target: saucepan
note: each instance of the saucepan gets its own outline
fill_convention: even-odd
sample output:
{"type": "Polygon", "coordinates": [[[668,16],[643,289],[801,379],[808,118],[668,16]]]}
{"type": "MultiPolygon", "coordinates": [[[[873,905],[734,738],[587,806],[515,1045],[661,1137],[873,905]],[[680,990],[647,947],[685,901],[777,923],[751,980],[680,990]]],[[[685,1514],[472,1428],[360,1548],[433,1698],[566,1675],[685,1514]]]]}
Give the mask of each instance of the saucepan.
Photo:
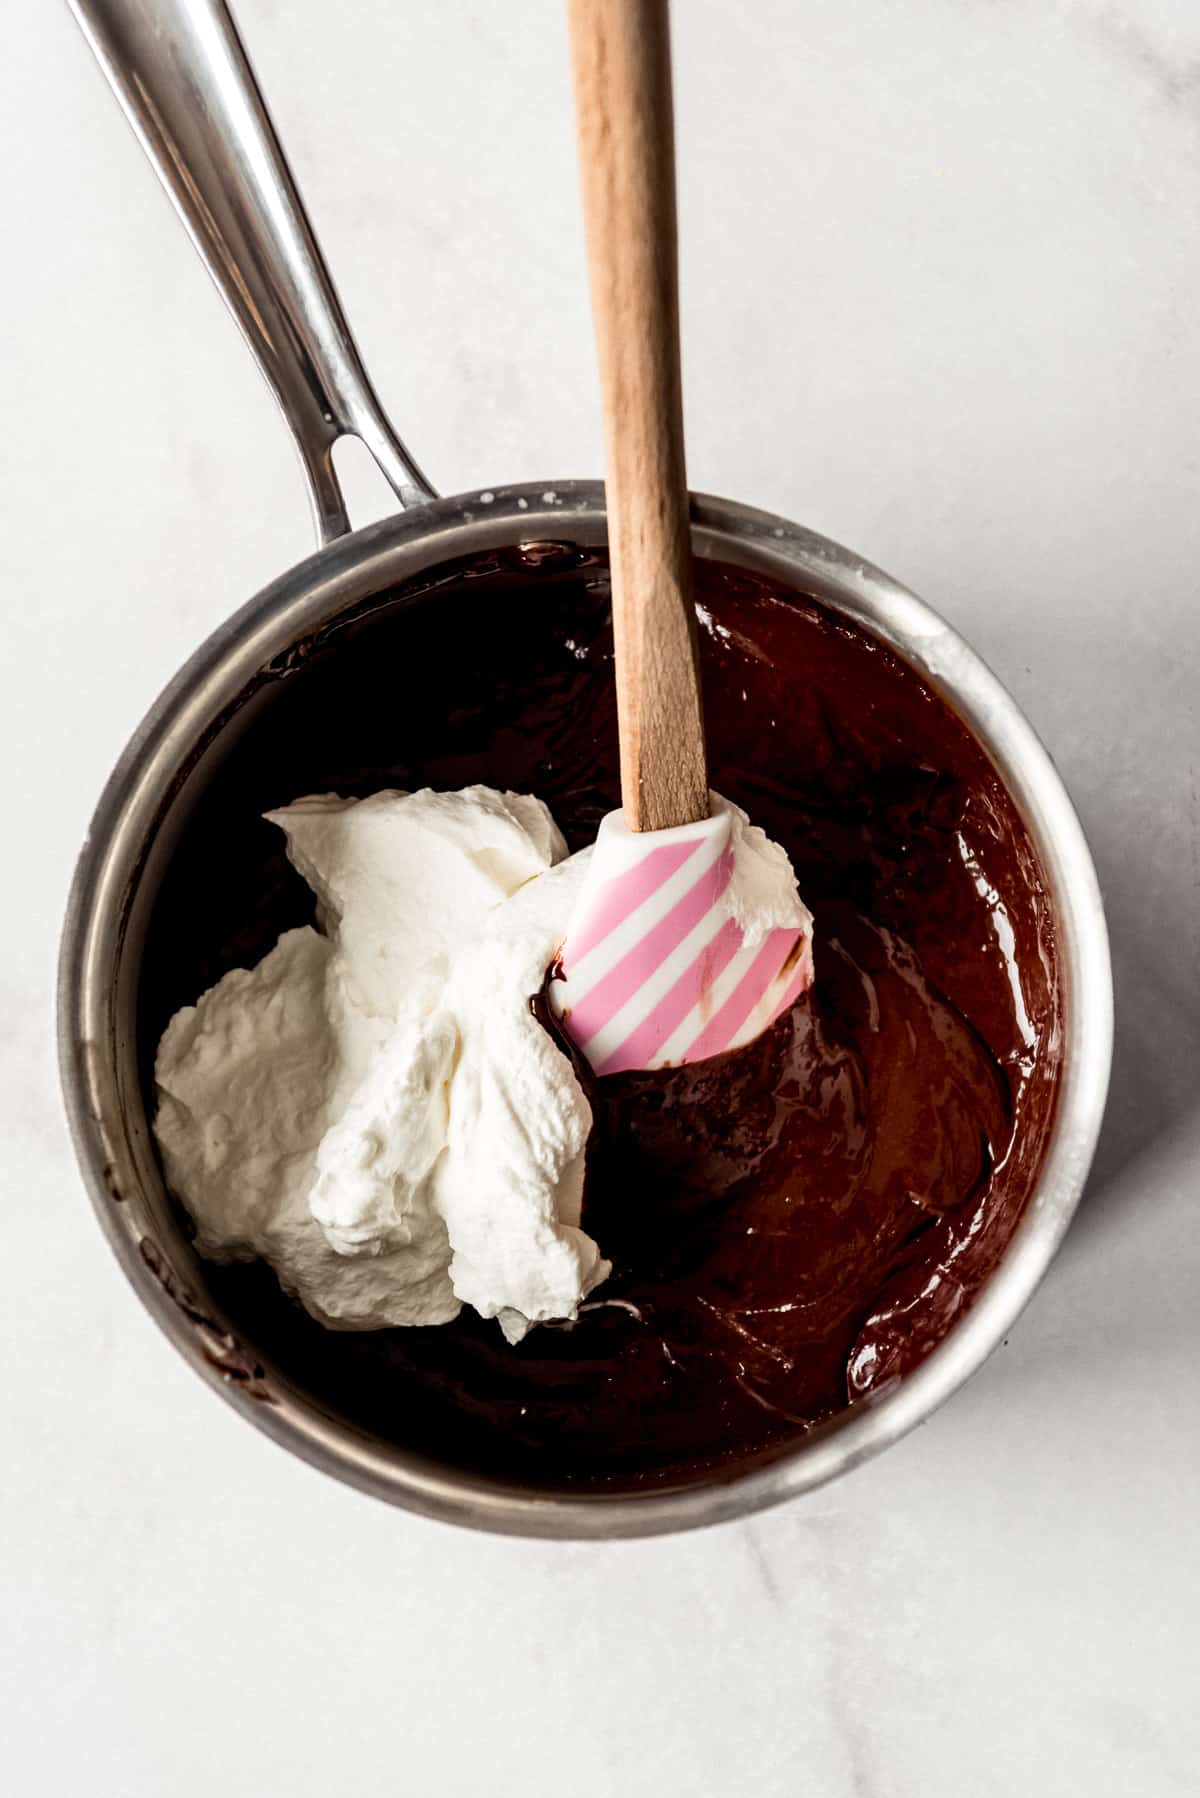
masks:
{"type": "Polygon", "coordinates": [[[1022,813],[1040,856],[1056,922],[1064,997],[1063,1073],[1057,1113],[1035,1192],[1004,1259],[969,1313],[917,1370],[872,1402],[856,1406],[767,1465],[702,1485],[611,1496],[539,1491],[412,1454],[340,1423],[244,1341],[207,1288],[206,1273],[166,1192],[150,1132],[137,1013],[139,964],[156,893],[183,823],[238,734],[241,712],[270,700],[261,675],[341,618],[441,563],[523,545],[605,543],[603,485],[560,478],[439,498],[390,426],[367,377],[239,39],[223,0],[72,0],[85,34],[282,406],[307,474],[320,548],[253,597],[191,657],[135,732],[100,798],[70,894],[60,966],[59,1042],[66,1101],[79,1160],[102,1225],[137,1294],[196,1372],[259,1429],[316,1466],[380,1497],[426,1514],[500,1532],[559,1537],[619,1537],[675,1530],[747,1513],[815,1487],[883,1449],[927,1417],[976,1369],[1007,1332],[1054,1255],[1078,1201],[1100,1126],[1111,1060],[1112,1000],[1107,940],[1097,879],[1080,825],[1049,757],[1011,697],[954,630],[922,601],[859,556],[793,523],[726,500],[695,496],[691,513],[695,554],[753,571],[819,600],[887,642],[948,700],[987,751],[1022,813]],[[365,443],[397,496],[397,515],[352,532],[330,451],[347,434],[365,443]]]}

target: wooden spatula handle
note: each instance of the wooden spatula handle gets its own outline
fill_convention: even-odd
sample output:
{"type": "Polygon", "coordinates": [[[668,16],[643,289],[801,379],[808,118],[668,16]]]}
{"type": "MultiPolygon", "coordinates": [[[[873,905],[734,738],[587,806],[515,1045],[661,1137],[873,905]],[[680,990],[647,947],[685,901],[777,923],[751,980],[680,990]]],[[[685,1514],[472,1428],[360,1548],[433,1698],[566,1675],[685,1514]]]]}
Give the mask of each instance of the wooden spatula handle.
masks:
{"type": "Polygon", "coordinates": [[[623,803],[627,824],[636,831],[660,830],[708,817],[709,801],[694,614],[681,393],[673,133],[667,0],[569,0],[583,199],[606,440],[606,497],[611,560],[623,803]]]}

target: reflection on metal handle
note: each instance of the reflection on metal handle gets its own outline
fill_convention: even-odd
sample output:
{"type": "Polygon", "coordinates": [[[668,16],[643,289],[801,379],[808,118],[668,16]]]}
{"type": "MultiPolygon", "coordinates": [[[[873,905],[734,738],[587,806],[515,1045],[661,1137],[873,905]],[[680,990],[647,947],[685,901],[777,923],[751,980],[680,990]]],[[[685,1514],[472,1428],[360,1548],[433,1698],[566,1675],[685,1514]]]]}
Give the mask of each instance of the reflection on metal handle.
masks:
{"type": "Polygon", "coordinates": [[[362,365],[348,325],[225,0],[69,0],[85,35],[284,410],[305,466],[320,540],[328,542],[350,528],[332,461],[332,445],[350,433],[363,440],[404,507],[434,498],[434,491],[389,424],[362,365]]]}

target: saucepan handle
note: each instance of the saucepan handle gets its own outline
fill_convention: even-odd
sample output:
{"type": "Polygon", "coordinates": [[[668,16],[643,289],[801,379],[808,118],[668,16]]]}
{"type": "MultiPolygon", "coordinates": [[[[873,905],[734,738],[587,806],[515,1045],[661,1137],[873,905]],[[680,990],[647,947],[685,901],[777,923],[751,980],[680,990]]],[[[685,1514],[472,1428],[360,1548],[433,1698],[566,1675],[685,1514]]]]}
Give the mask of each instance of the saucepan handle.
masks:
{"type": "Polygon", "coordinates": [[[368,447],[403,507],[418,505],[436,494],[388,422],[362,364],[344,313],[225,0],[69,0],[90,45],[282,407],[304,462],[319,538],[327,543],[351,528],[330,453],[341,436],[355,435],[368,447]]]}

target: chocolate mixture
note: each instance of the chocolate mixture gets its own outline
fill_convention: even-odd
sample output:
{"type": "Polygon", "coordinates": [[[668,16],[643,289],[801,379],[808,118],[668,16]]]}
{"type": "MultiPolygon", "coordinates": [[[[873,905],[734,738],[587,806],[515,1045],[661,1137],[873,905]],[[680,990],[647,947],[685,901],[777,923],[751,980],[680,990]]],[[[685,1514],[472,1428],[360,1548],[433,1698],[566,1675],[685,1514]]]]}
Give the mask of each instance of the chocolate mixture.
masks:
{"type": "MultiPolygon", "coordinates": [[[[698,1067],[586,1081],[597,1120],[589,1153],[584,1222],[615,1268],[573,1325],[539,1327],[516,1349],[472,1313],[444,1327],[347,1334],[325,1331],[285,1298],[265,1265],[206,1269],[209,1285],[246,1342],[339,1417],[439,1459],[551,1487],[629,1487],[678,1482],[761,1458],[914,1366],[962,1315],[1012,1237],[1039,1167],[1053,1113],[1059,1062],[1059,1000],[1051,914],[1030,840],[1000,781],[957,717],[897,657],[814,602],[731,568],[697,565],[712,784],[788,850],[815,921],[816,984],[790,1015],[755,1045],[698,1067]]],[[[307,645],[270,674],[269,694],[196,811],[164,884],[146,949],[141,1022],[149,1103],[152,1052],[168,1016],[231,968],[260,958],[282,930],[311,919],[312,901],[259,812],[304,793],[491,784],[542,796],[574,849],[588,842],[619,796],[607,576],[604,559],[564,545],[444,568],[307,645]]]]}

